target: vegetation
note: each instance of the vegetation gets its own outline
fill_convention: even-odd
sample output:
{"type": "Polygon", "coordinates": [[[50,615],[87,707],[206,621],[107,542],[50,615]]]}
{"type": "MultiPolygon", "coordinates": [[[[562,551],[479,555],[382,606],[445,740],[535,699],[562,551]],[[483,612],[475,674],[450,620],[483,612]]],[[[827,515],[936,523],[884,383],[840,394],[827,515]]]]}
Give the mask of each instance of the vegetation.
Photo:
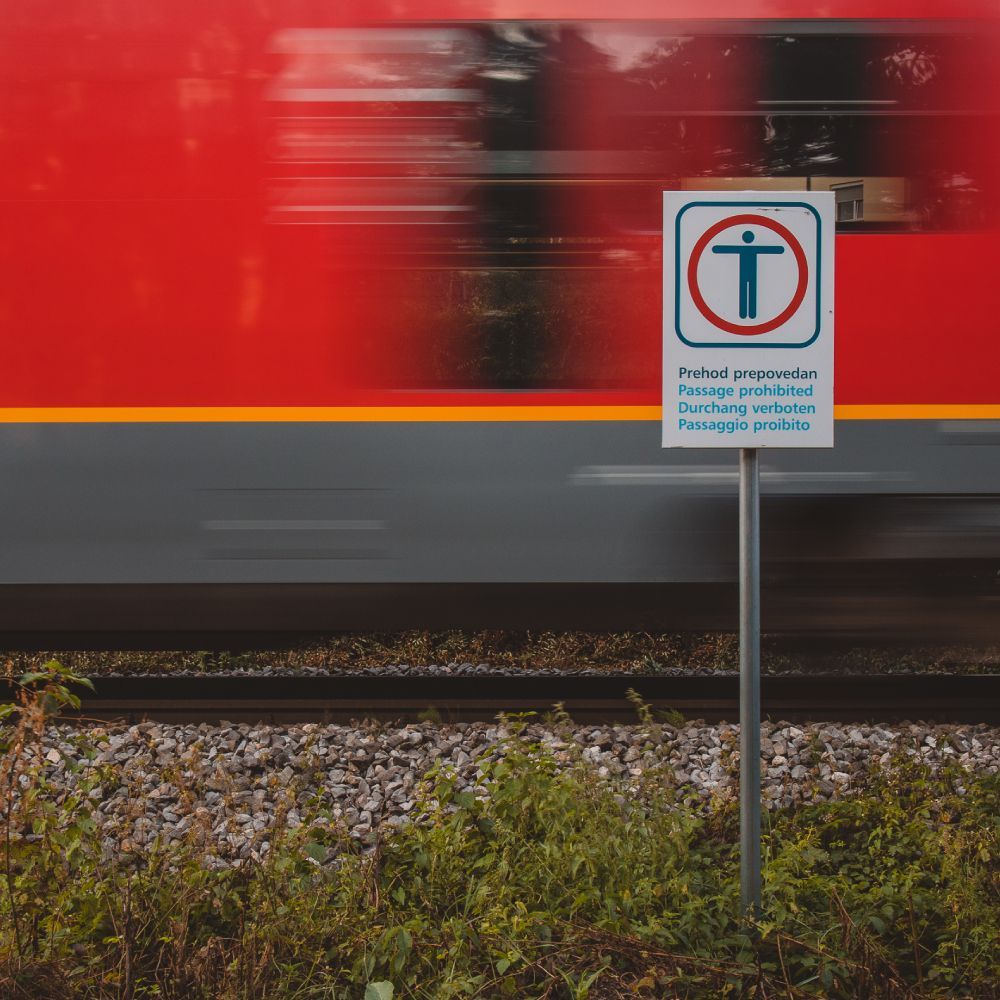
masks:
{"type": "Polygon", "coordinates": [[[858,796],[772,815],[766,834],[765,914],[750,928],[739,915],[735,810],[723,801],[706,810],[662,775],[646,774],[638,791],[598,779],[568,742],[565,754],[529,742],[516,718],[501,752],[482,758],[480,791],[465,791],[445,768],[431,775],[414,822],[388,834],[371,852],[362,852],[313,800],[309,820],[295,829],[274,828],[269,852],[259,861],[227,864],[206,848],[195,826],[186,840],[126,854],[101,842],[99,806],[109,780],[85,731],[78,734],[79,780],[72,795],[46,778],[37,749],[52,714],[71,701],[69,671],[55,663],[21,679],[18,703],[3,708],[0,733],[0,996],[7,998],[225,998],[229,1000],[374,1000],[480,998],[848,997],[852,998],[997,997],[1000,978],[1000,865],[997,858],[1000,778],[956,769],[935,774],[905,754],[876,772],[858,796]]]}
{"type": "MultiPolygon", "coordinates": [[[[738,646],[735,635],[723,633],[576,632],[442,631],[413,631],[398,633],[348,633],[288,649],[240,652],[211,651],[193,652],[92,652],[8,653],[5,657],[9,673],[38,670],[52,656],[84,676],[110,673],[157,673],[181,670],[203,672],[259,669],[263,667],[321,670],[357,670],[407,664],[414,666],[469,663],[519,669],[562,669],[581,668],[654,674],[670,669],[703,670],[737,670],[738,646]]],[[[763,671],[928,672],[989,673],[999,669],[1000,649],[946,646],[901,649],[895,646],[796,646],[776,637],[765,638],[762,653],[763,671]]]]}

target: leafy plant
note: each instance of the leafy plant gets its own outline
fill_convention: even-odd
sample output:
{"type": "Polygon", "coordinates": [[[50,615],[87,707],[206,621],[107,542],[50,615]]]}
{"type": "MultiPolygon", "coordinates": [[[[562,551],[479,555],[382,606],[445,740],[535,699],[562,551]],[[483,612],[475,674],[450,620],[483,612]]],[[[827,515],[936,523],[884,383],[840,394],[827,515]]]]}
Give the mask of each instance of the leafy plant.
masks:
{"type": "MultiPolygon", "coordinates": [[[[693,803],[650,768],[639,781],[600,779],[574,739],[539,742],[533,716],[508,718],[506,739],[476,760],[473,784],[446,765],[429,774],[408,823],[364,850],[331,815],[330,803],[307,790],[309,766],[286,789],[286,804],[255,846],[260,858],[231,856],[196,823],[179,839],[120,848],[128,827],[106,843],[107,819],[100,808],[112,787],[143,811],[143,781],[100,761],[94,737],[51,725],[59,705],[75,706],[72,674],[54,663],[39,677],[20,678],[19,697],[0,725],[0,776],[5,834],[0,902],[0,996],[14,1000],[136,1000],[388,1000],[513,997],[522,1000],[784,997],[882,998],[995,997],[1000,975],[999,777],[950,767],[934,772],[905,747],[851,797],[773,813],[767,828],[763,918],[752,935],[739,916],[736,811],[732,802],[693,803]],[[70,766],[79,769],[71,783],[55,776],[70,766]]],[[[181,796],[194,806],[205,789],[183,786],[181,796]]],[[[164,774],[181,788],[180,763],[164,774]]],[[[569,725],[557,708],[556,727],[569,725]]]]}

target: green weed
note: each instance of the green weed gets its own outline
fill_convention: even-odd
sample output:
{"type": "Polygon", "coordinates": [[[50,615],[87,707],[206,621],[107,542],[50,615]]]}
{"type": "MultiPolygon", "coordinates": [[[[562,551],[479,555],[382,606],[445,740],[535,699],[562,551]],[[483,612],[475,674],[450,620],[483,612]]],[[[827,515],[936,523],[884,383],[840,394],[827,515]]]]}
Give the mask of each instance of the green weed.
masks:
{"type": "Polygon", "coordinates": [[[0,740],[3,842],[0,853],[0,997],[48,1000],[159,998],[165,1000],[439,1000],[462,997],[543,1000],[691,997],[813,997],[864,998],[996,997],[1000,973],[999,778],[953,768],[935,773],[905,752],[875,772],[857,796],[772,814],[767,832],[763,919],[752,935],[739,917],[736,809],[730,801],[699,807],[650,772],[639,785],[598,779],[572,739],[550,748],[529,739],[531,717],[511,717],[501,751],[480,757],[475,787],[444,766],[430,774],[409,823],[363,852],[334,820],[321,794],[303,806],[299,788],[288,789],[304,820],[293,830],[278,816],[261,859],[232,862],[194,826],[181,841],[152,843],[124,852],[101,843],[100,803],[121,777],[98,765],[90,737],[80,732],[72,765],[83,769],[72,795],[49,776],[41,749],[47,725],[61,705],[72,704],[69,673],[51,663],[37,678],[22,678],[22,698],[4,711],[0,740]]]}

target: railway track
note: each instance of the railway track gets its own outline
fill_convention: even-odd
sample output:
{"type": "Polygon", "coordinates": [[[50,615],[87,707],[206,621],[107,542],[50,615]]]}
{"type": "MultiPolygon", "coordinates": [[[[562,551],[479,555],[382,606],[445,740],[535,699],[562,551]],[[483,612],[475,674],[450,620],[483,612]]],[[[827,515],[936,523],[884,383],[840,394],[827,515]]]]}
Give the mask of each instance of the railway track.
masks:
{"type": "MultiPolygon", "coordinates": [[[[630,689],[656,712],[676,711],[689,718],[736,720],[738,713],[738,678],[734,675],[647,676],[615,675],[569,675],[481,676],[138,676],[95,679],[96,694],[81,688],[82,710],[69,716],[87,720],[139,722],[145,719],[174,722],[334,722],[367,718],[384,721],[417,721],[423,719],[470,721],[494,718],[499,713],[547,712],[560,702],[575,720],[590,722],[634,722],[637,717],[630,689]]],[[[765,718],[788,720],[869,721],[1000,722],[1000,675],[934,675],[866,675],[765,676],[762,680],[762,710],[765,718]]]]}

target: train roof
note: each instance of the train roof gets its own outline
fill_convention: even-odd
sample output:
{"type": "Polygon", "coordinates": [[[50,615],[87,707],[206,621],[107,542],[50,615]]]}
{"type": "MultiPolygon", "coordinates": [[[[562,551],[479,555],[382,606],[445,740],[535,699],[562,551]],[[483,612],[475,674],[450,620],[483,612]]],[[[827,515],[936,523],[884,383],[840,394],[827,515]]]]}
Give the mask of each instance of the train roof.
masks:
{"type": "Polygon", "coordinates": [[[603,0],[411,0],[384,4],[367,1],[356,8],[360,19],[369,20],[595,20],[655,20],[690,19],[702,21],[770,19],[949,20],[971,18],[996,19],[1000,14],[1000,0],[811,0],[711,0],[622,0],[611,7],[603,0]]]}

